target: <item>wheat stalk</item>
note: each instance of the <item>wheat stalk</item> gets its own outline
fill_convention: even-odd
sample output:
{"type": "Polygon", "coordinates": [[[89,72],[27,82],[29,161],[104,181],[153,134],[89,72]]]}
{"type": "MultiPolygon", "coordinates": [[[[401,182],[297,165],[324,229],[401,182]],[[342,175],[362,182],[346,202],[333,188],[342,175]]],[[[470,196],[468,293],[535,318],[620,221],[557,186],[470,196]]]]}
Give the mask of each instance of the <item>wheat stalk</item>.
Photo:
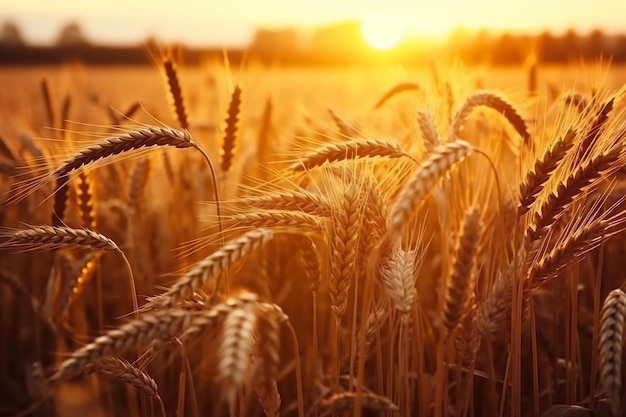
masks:
{"type": "Polygon", "coordinates": [[[378,100],[374,106],[374,109],[377,109],[383,106],[384,104],[397,95],[403,92],[412,91],[420,91],[420,87],[416,83],[408,82],[402,82],[397,84],[391,88],[378,100]]]}
{"type": "Polygon", "coordinates": [[[44,320],[42,321],[48,322],[48,318],[44,314],[42,306],[39,300],[32,293],[26,286],[22,280],[16,276],[9,272],[4,270],[0,270],[0,283],[4,283],[10,288],[17,294],[25,297],[28,299],[34,313],[39,316],[44,320]]]}

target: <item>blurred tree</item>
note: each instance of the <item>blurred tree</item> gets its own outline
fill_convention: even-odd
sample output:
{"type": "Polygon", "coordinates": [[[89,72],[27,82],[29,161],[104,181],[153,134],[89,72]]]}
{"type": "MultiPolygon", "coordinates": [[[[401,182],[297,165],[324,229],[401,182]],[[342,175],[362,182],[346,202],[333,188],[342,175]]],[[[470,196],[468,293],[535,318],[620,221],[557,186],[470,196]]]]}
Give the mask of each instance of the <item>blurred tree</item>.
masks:
{"type": "Polygon", "coordinates": [[[539,60],[545,63],[549,63],[559,61],[563,59],[564,55],[561,50],[558,40],[552,33],[548,31],[544,31],[539,35],[537,40],[539,60]]]}
{"type": "Polygon", "coordinates": [[[277,30],[259,29],[256,32],[250,47],[251,50],[267,54],[279,55],[287,53],[292,53],[299,48],[297,32],[292,29],[277,30]]]}
{"type": "Polygon", "coordinates": [[[524,54],[519,45],[519,38],[507,33],[505,33],[497,39],[493,47],[494,62],[505,64],[513,64],[522,62],[524,58],[524,54]]]}
{"type": "Polygon", "coordinates": [[[468,49],[467,47],[468,59],[469,59],[475,62],[479,62],[485,64],[489,64],[493,62],[493,48],[496,41],[495,35],[494,35],[488,30],[482,27],[471,40],[468,49]]]}
{"type": "Polygon", "coordinates": [[[16,23],[8,21],[5,22],[0,30],[0,46],[10,47],[15,48],[24,46],[25,44],[20,30],[16,23]]]}
{"type": "Polygon", "coordinates": [[[561,49],[565,54],[564,61],[572,61],[580,59],[583,55],[583,43],[581,38],[578,34],[574,29],[568,29],[563,35],[560,39],[561,45],[561,49]]]}
{"type": "Polygon", "coordinates": [[[354,21],[346,21],[324,26],[314,32],[311,41],[312,49],[321,61],[327,60],[330,62],[350,62],[369,49],[362,37],[361,30],[361,23],[354,21]]]}
{"type": "Polygon", "coordinates": [[[607,53],[607,40],[604,33],[601,29],[593,29],[584,39],[584,54],[585,58],[594,58],[598,57],[607,53]]]}
{"type": "Polygon", "coordinates": [[[83,46],[89,43],[81,27],[77,22],[71,22],[62,27],[58,36],[56,44],[61,47],[70,47],[83,46]]]}
{"type": "Polygon", "coordinates": [[[614,61],[618,62],[622,62],[626,61],[626,35],[620,34],[612,38],[611,47],[611,55],[614,61]]]}

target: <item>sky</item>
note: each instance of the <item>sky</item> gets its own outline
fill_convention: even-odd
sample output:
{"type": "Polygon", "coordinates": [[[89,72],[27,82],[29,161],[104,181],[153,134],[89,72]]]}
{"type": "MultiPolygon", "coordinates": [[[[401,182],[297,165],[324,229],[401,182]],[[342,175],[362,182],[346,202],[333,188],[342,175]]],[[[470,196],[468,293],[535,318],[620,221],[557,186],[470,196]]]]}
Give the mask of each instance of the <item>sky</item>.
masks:
{"type": "Polygon", "coordinates": [[[360,1],[354,0],[99,0],[0,0],[0,24],[10,20],[16,22],[28,42],[42,44],[53,42],[60,28],[69,22],[79,22],[90,41],[113,43],[135,43],[144,41],[151,35],[164,42],[183,42],[191,45],[242,46],[251,40],[257,27],[280,28],[303,26],[309,28],[319,25],[347,19],[361,20],[384,14],[392,24],[401,25],[410,33],[444,34],[459,26],[474,28],[482,27],[519,32],[534,32],[549,29],[557,33],[572,27],[582,31],[600,28],[608,32],[626,31],[626,0],[583,0],[575,1],[553,0],[411,0],[360,1]]]}

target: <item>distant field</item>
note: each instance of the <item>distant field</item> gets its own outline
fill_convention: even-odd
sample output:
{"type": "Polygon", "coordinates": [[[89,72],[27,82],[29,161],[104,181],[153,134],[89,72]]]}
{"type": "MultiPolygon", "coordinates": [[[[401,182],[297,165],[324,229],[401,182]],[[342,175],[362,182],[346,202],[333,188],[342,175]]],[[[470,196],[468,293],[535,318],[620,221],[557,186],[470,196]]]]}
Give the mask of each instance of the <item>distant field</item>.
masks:
{"type": "MultiPolygon", "coordinates": [[[[314,115],[329,109],[355,117],[365,114],[383,92],[397,83],[408,81],[416,83],[428,90],[432,81],[428,68],[418,69],[393,68],[383,69],[350,69],[252,68],[230,74],[220,65],[211,65],[203,68],[185,68],[181,70],[181,81],[187,95],[191,120],[199,122],[215,122],[220,118],[228,92],[228,81],[239,82],[246,88],[246,108],[254,113],[259,113],[261,104],[269,97],[277,98],[277,110],[289,113],[298,107],[314,115]]],[[[0,67],[0,107],[16,110],[15,114],[6,111],[0,114],[0,119],[32,115],[33,106],[41,104],[40,82],[44,79],[48,80],[57,101],[61,101],[65,95],[71,94],[75,112],[70,119],[82,122],[97,122],[98,113],[91,105],[82,106],[90,99],[97,98],[102,105],[121,111],[131,103],[137,101],[164,121],[172,122],[167,100],[162,88],[162,78],[158,69],[147,67],[84,67],[80,65],[69,65],[62,67],[0,67]]],[[[588,92],[601,85],[609,89],[620,88],[626,81],[626,69],[622,67],[607,69],[605,65],[594,67],[580,66],[540,68],[538,72],[537,87],[549,93],[574,90],[588,92]]],[[[527,89],[527,74],[523,68],[469,68],[453,67],[442,71],[440,76],[453,82],[456,89],[467,91],[477,87],[496,89],[518,96],[527,89]]],[[[0,132],[16,123],[0,123],[0,132]]]]}
{"type": "Polygon", "coordinates": [[[158,68],[64,66],[56,68],[0,67],[0,296],[0,416],[15,415],[33,405],[36,416],[84,417],[125,416],[400,416],[404,417],[529,416],[622,415],[623,326],[626,313],[626,274],[626,167],[624,86],[626,68],[603,65],[497,69],[436,64],[423,68],[300,69],[246,67],[228,70],[221,63],[175,70],[167,59],[158,68]]]}

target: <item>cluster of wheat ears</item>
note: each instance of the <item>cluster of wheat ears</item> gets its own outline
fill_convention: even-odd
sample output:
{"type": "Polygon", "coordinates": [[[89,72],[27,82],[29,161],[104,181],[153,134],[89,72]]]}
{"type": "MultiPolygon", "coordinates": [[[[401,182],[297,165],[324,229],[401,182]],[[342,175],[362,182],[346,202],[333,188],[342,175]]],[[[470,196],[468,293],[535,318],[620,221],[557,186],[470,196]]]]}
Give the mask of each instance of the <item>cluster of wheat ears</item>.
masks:
{"type": "MultiPolygon", "coordinates": [[[[82,146],[66,125],[71,100],[65,99],[58,117],[46,82],[42,83],[48,125],[59,127],[60,140],[44,144],[24,134],[0,141],[7,197],[3,205],[0,281],[2,285],[1,414],[68,415],[62,393],[72,386],[85,387],[96,399],[71,412],[94,416],[99,407],[125,415],[319,416],[332,415],[472,416],[477,415],[623,415],[622,350],[626,302],[624,268],[620,263],[626,219],[624,184],[626,120],[621,92],[566,92],[532,117],[498,91],[455,91],[447,81],[432,82],[446,102],[426,103],[400,122],[415,127],[404,137],[370,136],[331,110],[332,127],[327,133],[278,141],[271,100],[262,112],[255,137],[242,137],[239,123],[246,90],[234,86],[215,152],[196,140],[175,63],[165,54],[159,60],[179,128],[144,125],[133,129],[127,119],[140,108],[136,104],[125,114],[114,114],[106,137],[82,146]],[[162,249],[177,240],[179,253],[162,249]]],[[[402,82],[383,96],[372,111],[379,111],[423,86],[402,82]]]]}

